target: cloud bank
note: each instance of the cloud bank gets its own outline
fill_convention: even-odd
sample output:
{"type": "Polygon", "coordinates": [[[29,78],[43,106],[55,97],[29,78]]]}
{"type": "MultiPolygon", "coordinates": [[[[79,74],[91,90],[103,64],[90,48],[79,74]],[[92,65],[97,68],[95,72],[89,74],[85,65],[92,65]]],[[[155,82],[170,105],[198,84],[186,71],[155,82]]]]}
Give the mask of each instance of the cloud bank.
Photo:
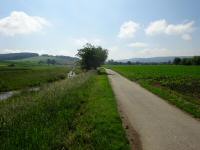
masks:
{"type": "Polygon", "coordinates": [[[190,34],[194,31],[194,21],[192,21],[180,24],[169,24],[166,20],[162,19],[163,20],[158,20],[150,23],[148,27],[145,29],[145,33],[148,35],[152,36],[160,34],[173,35],[177,35],[181,36],[182,39],[187,40],[191,40],[192,38],[190,34]]]}
{"type": "Polygon", "coordinates": [[[18,11],[15,11],[11,12],[10,16],[0,19],[0,33],[4,35],[10,36],[14,36],[20,34],[29,34],[35,32],[37,32],[43,29],[44,27],[49,25],[49,22],[45,19],[41,17],[35,16],[30,16],[24,12],[18,11]]]}

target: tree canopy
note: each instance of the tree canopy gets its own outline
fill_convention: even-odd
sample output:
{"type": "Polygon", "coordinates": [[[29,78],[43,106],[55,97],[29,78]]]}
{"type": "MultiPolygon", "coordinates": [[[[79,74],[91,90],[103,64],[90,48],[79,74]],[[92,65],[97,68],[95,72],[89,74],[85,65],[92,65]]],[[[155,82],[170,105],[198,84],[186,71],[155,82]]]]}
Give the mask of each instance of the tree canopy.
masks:
{"type": "Polygon", "coordinates": [[[97,69],[97,67],[101,66],[103,63],[104,65],[104,63],[107,58],[108,54],[108,50],[101,47],[100,46],[96,47],[88,43],[83,47],[84,48],[78,50],[77,56],[81,58],[80,63],[81,67],[84,69],[88,70],[93,69],[97,69]]]}

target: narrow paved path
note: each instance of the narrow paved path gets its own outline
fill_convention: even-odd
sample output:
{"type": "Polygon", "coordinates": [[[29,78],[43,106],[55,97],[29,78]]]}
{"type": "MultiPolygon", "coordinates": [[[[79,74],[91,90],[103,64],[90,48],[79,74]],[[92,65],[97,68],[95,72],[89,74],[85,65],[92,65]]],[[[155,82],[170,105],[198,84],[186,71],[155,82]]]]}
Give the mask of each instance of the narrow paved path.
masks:
{"type": "Polygon", "coordinates": [[[137,84],[123,77],[117,73],[111,70],[107,69],[106,71],[110,74],[109,79],[110,81],[119,104],[121,108],[127,117],[132,127],[136,130],[140,137],[142,144],[143,150],[200,150],[200,122],[180,110],[174,106],[171,105],[157,96],[151,93],[137,84]]]}

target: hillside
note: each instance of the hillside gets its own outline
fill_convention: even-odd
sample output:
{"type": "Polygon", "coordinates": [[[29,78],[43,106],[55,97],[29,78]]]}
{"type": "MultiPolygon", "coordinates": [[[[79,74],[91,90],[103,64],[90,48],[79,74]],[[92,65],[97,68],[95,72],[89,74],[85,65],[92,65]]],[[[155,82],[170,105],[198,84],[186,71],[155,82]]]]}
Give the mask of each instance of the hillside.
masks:
{"type": "MultiPolygon", "coordinates": [[[[148,63],[161,63],[170,62],[168,61],[172,62],[176,56],[172,56],[168,57],[157,57],[143,58],[135,58],[120,60],[117,61],[120,62],[129,62],[127,61],[133,62],[148,63]]],[[[186,56],[188,57],[184,56],[178,56],[181,58],[189,58],[192,56],[186,56]]]]}
{"type": "Polygon", "coordinates": [[[39,56],[33,57],[17,60],[14,61],[21,61],[19,62],[26,61],[38,63],[47,63],[48,60],[54,60],[56,64],[72,64],[76,62],[77,60],[78,62],[78,58],[74,57],[66,56],[56,56],[46,55],[43,55],[39,56]]]}
{"type": "Polygon", "coordinates": [[[4,61],[10,62],[8,61],[15,62],[28,62],[36,64],[50,64],[65,65],[69,65],[73,64],[79,60],[79,59],[75,57],[65,56],[56,56],[50,55],[44,54],[46,55],[40,55],[36,53],[9,53],[7,54],[0,54],[0,61],[4,61]]]}
{"type": "Polygon", "coordinates": [[[11,60],[17,60],[27,58],[40,56],[36,53],[9,53],[7,54],[0,54],[0,61],[11,60]]]}

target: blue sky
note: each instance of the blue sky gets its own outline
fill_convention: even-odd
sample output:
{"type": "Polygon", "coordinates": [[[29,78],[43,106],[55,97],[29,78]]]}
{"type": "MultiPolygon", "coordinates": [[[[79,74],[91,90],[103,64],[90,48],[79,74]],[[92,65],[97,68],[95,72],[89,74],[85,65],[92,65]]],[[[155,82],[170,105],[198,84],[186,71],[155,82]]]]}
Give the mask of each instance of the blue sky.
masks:
{"type": "Polygon", "coordinates": [[[39,54],[47,53],[55,55],[67,55],[74,56],[79,48],[81,48],[85,43],[89,42],[95,45],[100,45],[109,50],[109,58],[118,59],[137,57],[171,56],[188,55],[200,55],[200,19],[199,15],[200,5],[200,0],[114,0],[0,0],[0,53],[15,52],[23,52],[27,51],[41,53],[39,54]]]}

